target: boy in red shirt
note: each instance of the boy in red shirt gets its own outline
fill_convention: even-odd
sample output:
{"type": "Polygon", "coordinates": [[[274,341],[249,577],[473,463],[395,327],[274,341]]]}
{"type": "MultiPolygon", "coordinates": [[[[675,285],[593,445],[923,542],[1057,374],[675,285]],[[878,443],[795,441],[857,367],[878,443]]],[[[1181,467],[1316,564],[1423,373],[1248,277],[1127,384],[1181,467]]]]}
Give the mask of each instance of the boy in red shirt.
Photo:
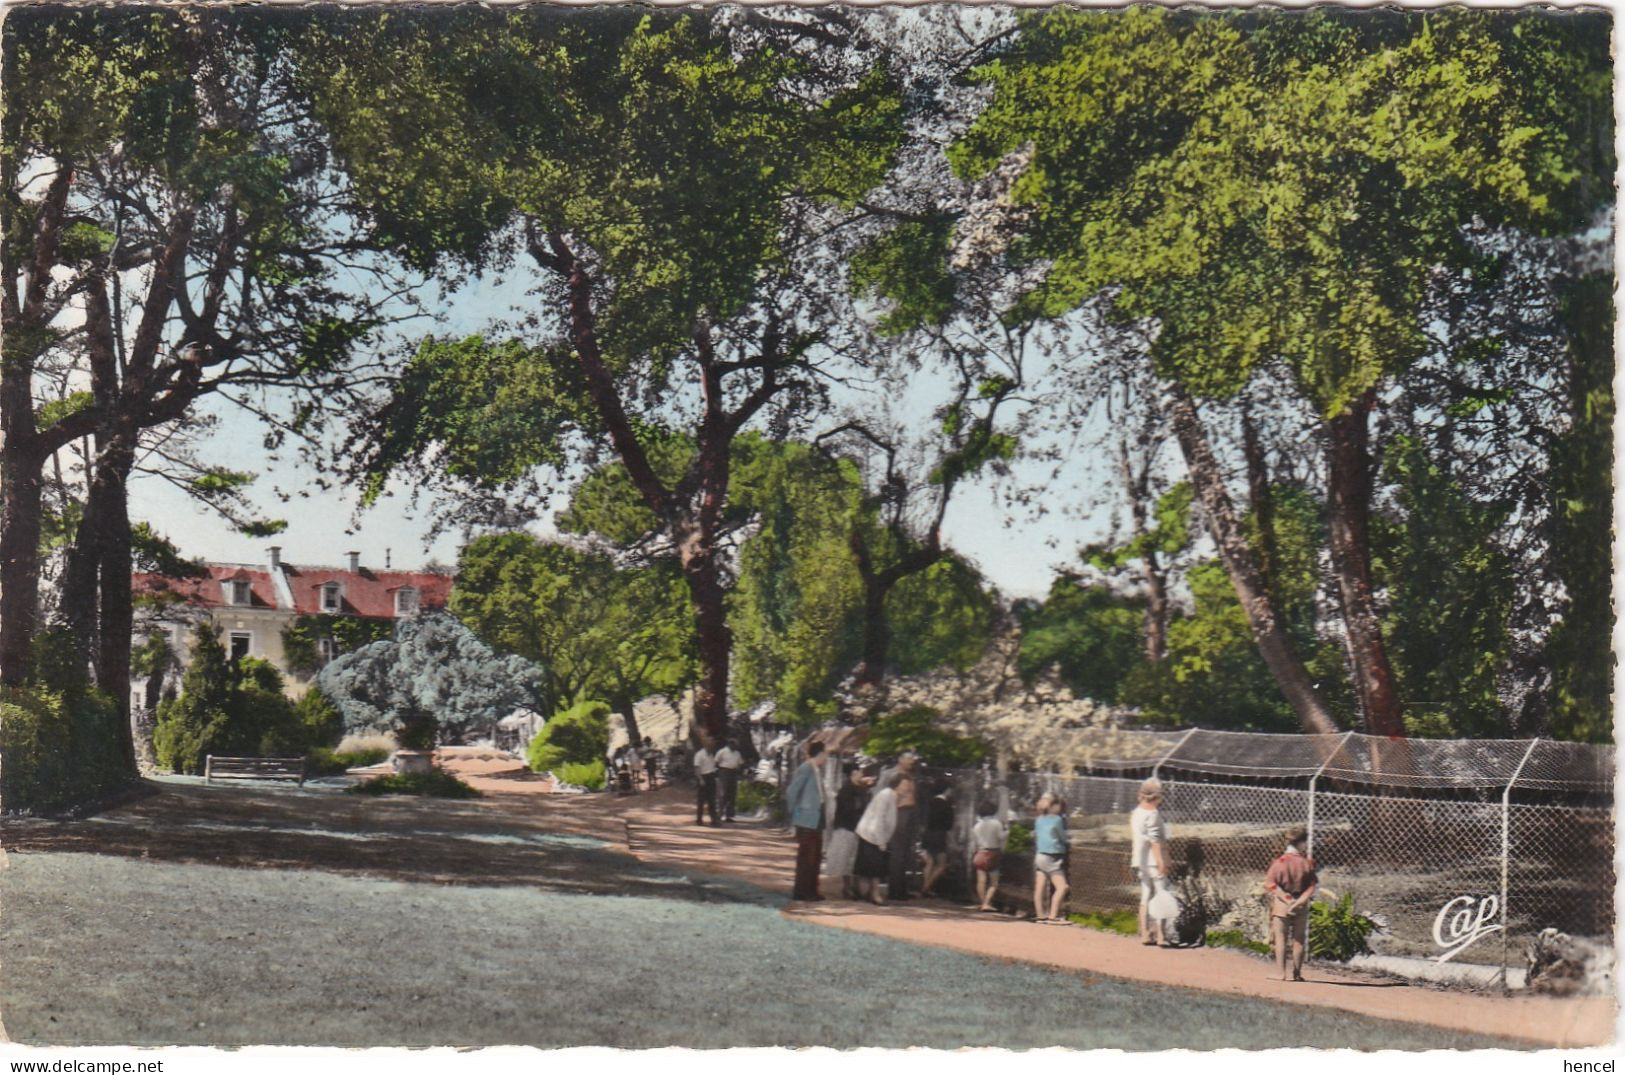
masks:
{"type": "Polygon", "coordinates": [[[1267,871],[1265,886],[1270,896],[1270,923],[1277,964],[1282,980],[1304,981],[1301,972],[1305,954],[1310,903],[1319,884],[1313,862],[1301,849],[1306,845],[1307,833],[1303,828],[1294,828],[1286,834],[1287,850],[1273,862],[1267,871]],[[1291,973],[1288,977],[1288,943],[1291,947],[1291,973]]]}

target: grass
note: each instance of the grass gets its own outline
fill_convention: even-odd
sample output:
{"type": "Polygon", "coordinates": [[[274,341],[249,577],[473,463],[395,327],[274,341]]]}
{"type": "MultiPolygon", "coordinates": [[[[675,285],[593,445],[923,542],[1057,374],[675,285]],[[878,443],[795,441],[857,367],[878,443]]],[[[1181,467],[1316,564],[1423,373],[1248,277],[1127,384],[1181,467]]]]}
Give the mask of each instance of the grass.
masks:
{"type": "Polygon", "coordinates": [[[482,793],[448,773],[438,769],[426,774],[394,774],[366,781],[346,789],[348,793],[375,795],[414,795],[461,799],[481,797],[482,793]]]}
{"type": "Polygon", "coordinates": [[[1218,931],[1208,931],[1205,937],[1205,944],[1210,947],[1226,947],[1268,956],[1274,954],[1271,945],[1267,943],[1249,939],[1239,930],[1222,930],[1218,931]]]}
{"type": "Polygon", "coordinates": [[[1119,910],[1107,912],[1070,913],[1066,916],[1072,923],[1093,929],[1125,935],[1136,935],[1138,931],[1138,917],[1137,912],[1119,910]]]}

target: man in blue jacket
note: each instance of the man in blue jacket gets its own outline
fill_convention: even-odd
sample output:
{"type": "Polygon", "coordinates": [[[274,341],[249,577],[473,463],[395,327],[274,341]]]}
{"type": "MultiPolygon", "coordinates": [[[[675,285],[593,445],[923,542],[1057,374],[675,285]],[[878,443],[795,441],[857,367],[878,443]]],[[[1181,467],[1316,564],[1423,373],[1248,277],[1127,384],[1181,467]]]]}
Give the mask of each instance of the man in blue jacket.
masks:
{"type": "Polygon", "coordinates": [[[822,830],[824,822],[823,793],[820,771],[825,761],[824,745],[818,741],[807,746],[807,760],[797,768],[786,789],[786,807],[797,838],[797,858],[793,899],[817,901],[823,899],[817,890],[822,848],[822,830]]]}

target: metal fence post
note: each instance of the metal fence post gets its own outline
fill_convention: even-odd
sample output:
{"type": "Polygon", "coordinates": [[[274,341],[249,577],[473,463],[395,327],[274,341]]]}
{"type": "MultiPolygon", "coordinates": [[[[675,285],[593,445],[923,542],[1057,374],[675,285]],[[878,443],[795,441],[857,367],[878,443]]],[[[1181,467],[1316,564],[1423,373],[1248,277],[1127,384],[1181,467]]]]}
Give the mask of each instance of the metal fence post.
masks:
{"type": "Polygon", "coordinates": [[[1157,779],[1162,764],[1177,752],[1191,736],[1199,729],[1193,728],[1186,732],[1170,750],[1157,760],[1152,769],[1151,778],[1157,779]]]}
{"type": "Polygon", "coordinates": [[[1352,729],[1347,732],[1334,749],[1330,752],[1310,779],[1308,790],[1308,801],[1306,829],[1307,833],[1307,846],[1305,852],[1307,857],[1313,859],[1315,835],[1315,815],[1316,793],[1318,780],[1332,760],[1338,756],[1355,733],[1352,729]]]}
{"type": "Polygon", "coordinates": [[[1540,739],[1538,737],[1531,740],[1529,745],[1503,792],[1502,813],[1501,898],[1500,907],[1503,944],[1501,976],[1503,992],[1510,993],[1508,975],[1510,930],[1508,913],[1509,893],[1510,827],[1510,794],[1540,739]]]}

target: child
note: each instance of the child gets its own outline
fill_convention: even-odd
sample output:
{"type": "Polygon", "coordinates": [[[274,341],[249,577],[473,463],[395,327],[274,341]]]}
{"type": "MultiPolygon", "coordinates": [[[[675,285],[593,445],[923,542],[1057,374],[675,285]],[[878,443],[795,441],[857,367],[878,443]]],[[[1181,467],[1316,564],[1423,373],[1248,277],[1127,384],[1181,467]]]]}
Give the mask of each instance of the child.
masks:
{"type": "Polygon", "coordinates": [[[992,902],[997,890],[1001,857],[1007,838],[1006,828],[997,818],[997,805],[991,801],[984,801],[978,805],[978,820],[972,828],[973,864],[975,870],[979,911],[990,912],[994,910],[992,902]]]}
{"type": "Polygon", "coordinates": [[[1047,795],[1040,799],[1040,808],[1044,811],[1034,822],[1035,855],[1034,860],[1035,889],[1034,894],[1035,915],[1040,924],[1065,924],[1060,914],[1062,903],[1069,889],[1066,877],[1068,844],[1064,825],[1065,801],[1058,796],[1047,795]],[[1044,905],[1044,889],[1047,882],[1053,889],[1048,914],[1044,905]]]}
{"type": "Polygon", "coordinates": [[[1270,895],[1270,925],[1278,969],[1283,981],[1303,981],[1302,966],[1304,961],[1310,903],[1319,885],[1313,862],[1303,851],[1307,843],[1307,831],[1300,827],[1286,833],[1286,851],[1272,863],[1267,872],[1265,886],[1270,895]],[[1288,976],[1288,944],[1291,948],[1291,972],[1288,976]]]}

